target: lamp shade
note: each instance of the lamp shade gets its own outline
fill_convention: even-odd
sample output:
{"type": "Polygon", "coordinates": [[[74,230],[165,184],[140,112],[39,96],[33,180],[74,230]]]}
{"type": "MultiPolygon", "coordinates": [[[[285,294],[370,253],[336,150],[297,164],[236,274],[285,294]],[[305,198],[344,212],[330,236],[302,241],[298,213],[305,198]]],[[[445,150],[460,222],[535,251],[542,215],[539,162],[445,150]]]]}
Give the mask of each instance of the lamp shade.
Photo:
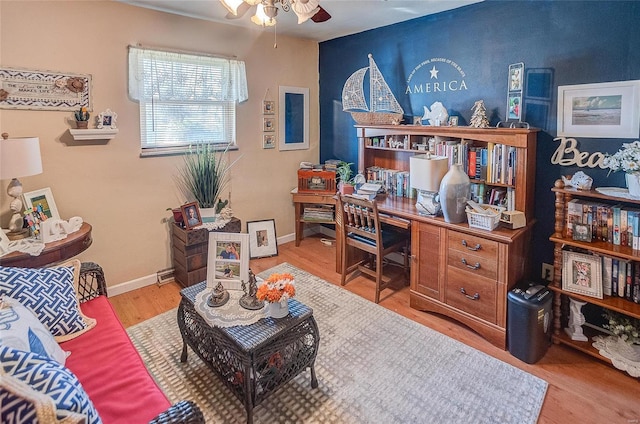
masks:
{"type": "Polygon", "coordinates": [[[410,186],[415,189],[433,192],[438,192],[441,180],[448,171],[448,158],[445,156],[438,156],[429,154],[419,155],[410,157],[410,186]]]}
{"type": "Polygon", "coordinates": [[[43,171],[38,137],[27,137],[25,138],[14,138],[0,139],[0,179],[11,179],[39,174],[43,171]]]}

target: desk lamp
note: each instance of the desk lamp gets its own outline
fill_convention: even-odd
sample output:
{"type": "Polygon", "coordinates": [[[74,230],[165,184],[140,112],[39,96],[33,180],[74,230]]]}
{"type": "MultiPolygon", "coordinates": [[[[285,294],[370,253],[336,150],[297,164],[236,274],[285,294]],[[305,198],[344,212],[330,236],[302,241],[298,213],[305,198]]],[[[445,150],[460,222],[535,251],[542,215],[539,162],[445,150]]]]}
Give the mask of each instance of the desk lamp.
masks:
{"type": "Polygon", "coordinates": [[[7,194],[14,199],[10,203],[10,208],[12,215],[9,224],[9,230],[8,237],[13,240],[28,237],[28,230],[23,229],[23,204],[21,199],[23,191],[21,182],[16,178],[36,175],[42,173],[42,166],[39,143],[38,137],[16,138],[8,138],[8,133],[3,133],[0,142],[0,179],[11,179],[7,189],[7,194]]]}
{"type": "Polygon", "coordinates": [[[421,215],[433,216],[438,215],[441,210],[438,195],[439,187],[442,179],[448,170],[448,158],[445,156],[437,156],[430,153],[422,155],[418,155],[410,157],[410,185],[417,190],[417,195],[416,208],[421,215]]]}

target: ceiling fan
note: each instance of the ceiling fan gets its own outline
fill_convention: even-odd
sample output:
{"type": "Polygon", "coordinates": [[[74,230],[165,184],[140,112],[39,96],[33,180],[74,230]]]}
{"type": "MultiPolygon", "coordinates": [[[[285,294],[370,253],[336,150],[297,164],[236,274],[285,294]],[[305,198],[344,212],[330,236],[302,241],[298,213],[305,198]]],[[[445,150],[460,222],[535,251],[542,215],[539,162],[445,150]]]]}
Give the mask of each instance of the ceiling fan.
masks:
{"type": "Polygon", "coordinates": [[[315,22],[324,22],[330,19],[331,15],[319,5],[319,0],[220,0],[223,5],[230,11],[226,16],[227,19],[236,19],[242,17],[251,7],[256,6],[256,13],[251,19],[255,24],[263,26],[272,26],[276,24],[275,18],[278,13],[278,9],[277,4],[279,4],[285,12],[292,10],[298,16],[298,24],[301,24],[310,19],[315,22]]]}

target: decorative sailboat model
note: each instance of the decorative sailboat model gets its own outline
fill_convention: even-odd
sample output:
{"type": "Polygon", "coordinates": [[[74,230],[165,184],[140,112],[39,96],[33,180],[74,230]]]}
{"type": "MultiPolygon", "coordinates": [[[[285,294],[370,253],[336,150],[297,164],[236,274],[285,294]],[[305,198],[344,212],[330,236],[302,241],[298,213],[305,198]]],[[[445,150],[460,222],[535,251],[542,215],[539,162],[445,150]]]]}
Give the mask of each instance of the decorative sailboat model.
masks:
{"type": "Polygon", "coordinates": [[[394,96],[379,70],[371,54],[368,54],[369,66],[359,69],[350,76],[345,83],[342,94],[343,110],[351,113],[353,118],[357,124],[367,125],[378,124],[399,124],[402,120],[404,111],[394,96]],[[364,78],[368,69],[370,72],[370,107],[368,107],[364,94],[364,78]]]}

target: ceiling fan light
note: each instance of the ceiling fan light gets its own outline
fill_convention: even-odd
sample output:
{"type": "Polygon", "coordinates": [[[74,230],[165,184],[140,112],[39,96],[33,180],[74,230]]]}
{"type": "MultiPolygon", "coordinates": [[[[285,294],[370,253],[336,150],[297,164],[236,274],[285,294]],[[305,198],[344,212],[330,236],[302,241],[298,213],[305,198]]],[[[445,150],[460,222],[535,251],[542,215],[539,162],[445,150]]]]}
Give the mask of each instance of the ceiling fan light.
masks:
{"type": "Polygon", "coordinates": [[[263,26],[272,26],[276,25],[276,21],[275,16],[277,13],[277,8],[274,17],[269,17],[265,12],[264,8],[262,4],[258,4],[255,15],[251,17],[252,22],[258,25],[263,26]]]}
{"type": "Polygon", "coordinates": [[[243,0],[220,0],[220,1],[227,10],[234,15],[237,16],[239,6],[245,1],[243,0]]]}
{"type": "Polygon", "coordinates": [[[294,12],[298,18],[298,24],[302,24],[314,16],[320,9],[318,0],[297,0],[294,2],[292,2],[291,7],[294,12]]]}

